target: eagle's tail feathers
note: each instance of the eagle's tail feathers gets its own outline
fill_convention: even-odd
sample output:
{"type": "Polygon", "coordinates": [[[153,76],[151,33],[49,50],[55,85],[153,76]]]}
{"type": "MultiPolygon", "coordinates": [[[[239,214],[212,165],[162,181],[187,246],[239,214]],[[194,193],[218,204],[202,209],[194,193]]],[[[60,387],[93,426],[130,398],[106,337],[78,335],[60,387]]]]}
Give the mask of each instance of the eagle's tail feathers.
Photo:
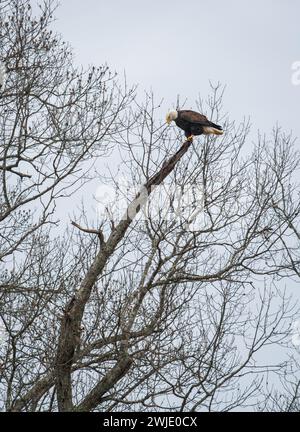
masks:
{"type": "Polygon", "coordinates": [[[223,130],[221,126],[213,123],[211,122],[210,121],[210,126],[212,126],[214,128],[222,131],[223,130]]]}
{"type": "Polygon", "coordinates": [[[223,133],[223,131],[221,127],[220,126],[216,127],[218,128],[210,126],[208,127],[203,127],[203,133],[207,135],[213,134],[216,135],[222,135],[223,133]]]}

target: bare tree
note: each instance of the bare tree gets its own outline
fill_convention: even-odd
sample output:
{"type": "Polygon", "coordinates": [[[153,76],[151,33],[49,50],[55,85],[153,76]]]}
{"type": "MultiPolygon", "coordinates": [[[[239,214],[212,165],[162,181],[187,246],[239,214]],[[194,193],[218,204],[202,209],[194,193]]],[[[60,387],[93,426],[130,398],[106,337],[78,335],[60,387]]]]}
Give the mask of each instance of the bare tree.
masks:
{"type": "Polygon", "coordinates": [[[110,138],[118,126],[120,116],[131,96],[131,91],[123,91],[114,80],[114,76],[106,66],[96,68],[92,67],[86,71],[76,69],[73,65],[71,48],[50,30],[53,10],[52,2],[45,2],[38,18],[33,15],[30,2],[13,1],[1,3],[1,47],[0,58],[7,77],[4,87],[1,91],[1,151],[0,155],[1,185],[1,205],[0,220],[6,224],[1,229],[1,252],[0,259],[10,254],[35,230],[45,222],[53,211],[53,204],[57,197],[72,193],[86,178],[82,173],[83,162],[86,173],[96,157],[106,154],[110,147],[110,138]],[[39,211],[33,215],[33,205],[39,202],[39,211]]]}
{"type": "MultiPolygon", "coordinates": [[[[214,87],[208,101],[198,100],[199,109],[216,121],[224,123],[225,133],[221,139],[203,138],[183,142],[177,130],[167,128],[158,120],[160,107],[149,94],[141,104],[132,90],[118,84],[106,66],[83,71],[75,68],[70,48],[50,30],[54,4],[45,1],[37,18],[32,11],[29,1],[1,2],[0,62],[5,66],[6,80],[0,91],[1,133],[1,155],[0,314],[1,333],[0,352],[0,391],[3,408],[10,411],[76,411],[165,410],[184,411],[248,409],[269,409],[263,404],[270,377],[279,378],[296,361],[284,353],[290,349],[290,329],[298,314],[295,303],[284,287],[284,281],[299,278],[299,184],[295,181],[300,159],[292,139],[277,127],[269,141],[259,135],[253,150],[248,147],[250,125],[246,122],[237,126],[223,115],[221,86],[214,87]],[[60,197],[68,204],[81,184],[90,180],[86,173],[94,163],[97,178],[114,192],[106,203],[98,196],[100,212],[78,211],[68,229],[55,219],[55,204],[60,197]],[[108,169],[97,161],[106,157],[108,169]],[[280,359],[269,355],[273,352],[281,352],[280,359]],[[119,172],[128,182],[117,181],[119,172]]],[[[278,391],[274,386],[268,394],[269,401],[278,391]]]]}

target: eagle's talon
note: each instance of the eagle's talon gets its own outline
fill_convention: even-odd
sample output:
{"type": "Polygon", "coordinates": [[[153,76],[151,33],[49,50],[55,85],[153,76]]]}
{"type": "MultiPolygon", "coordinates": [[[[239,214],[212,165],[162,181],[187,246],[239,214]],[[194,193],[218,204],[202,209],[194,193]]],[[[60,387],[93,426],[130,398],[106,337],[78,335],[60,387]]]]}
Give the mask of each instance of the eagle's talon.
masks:
{"type": "Polygon", "coordinates": [[[193,142],[191,141],[193,141],[193,137],[195,136],[191,135],[188,137],[187,136],[187,141],[193,142]]]}

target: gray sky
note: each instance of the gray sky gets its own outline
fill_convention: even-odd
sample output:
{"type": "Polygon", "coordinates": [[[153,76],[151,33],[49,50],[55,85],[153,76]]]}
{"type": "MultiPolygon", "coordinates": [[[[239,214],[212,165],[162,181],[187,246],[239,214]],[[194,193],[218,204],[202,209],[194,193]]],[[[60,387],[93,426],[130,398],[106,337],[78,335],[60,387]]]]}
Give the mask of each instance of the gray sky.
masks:
{"type": "Polygon", "coordinates": [[[259,128],[268,134],[276,121],[288,131],[293,130],[295,135],[300,136],[300,87],[292,84],[292,64],[300,59],[300,0],[253,0],[249,1],[231,0],[174,0],[170,1],[154,0],[113,0],[61,0],[61,4],[56,13],[57,19],[56,28],[74,48],[78,64],[101,64],[105,62],[115,70],[121,73],[125,70],[129,83],[138,83],[141,91],[152,88],[157,99],[164,98],[166,108],[172,107],[177,95],[188,98],[187,108],[192,108],[199,93],[207,95],[209,80],[227,85],[224,102],[225,110],[229,112],[230,118],[239,121],[245,116],[251,116],[254,131],[259,128]]]}
{"type": "MultiPolygon", "coordinates": [[[[209,91],[209,80],[226,85],[224,108],[232,120],[241,121],[250,115],[253,128],[249,144],[255,139],[257,128],[269,135],[277,121],[288,133],[291,129],[300,138],[300,85],[292,85],[292,65],[300,60],[300,0],[168,0],[113,0],[61,0],[61,4],[56,13],[57,19],[56,28],[73,47],[76,55],[76,61],[84,65],[107,63],[112,69],[122,74],[125,69],[128,82],[139,85],[140,91],[153,89],[157,102],[163,97],[165,110],[174,107],[178,93],[182,99],[189,98],[185,108],[195,108],[194,102],[200,94],[206,96],[209,91]]],[[[299,298],[298,286],[290,279],[282,284],[294,294],[295,298],[299,298]]],[[[266,361],[282,355],[281,350],[268,352],[264,351],[262,360],[266,361]]],[[[296,145],[300,149],[300,139],[296,145]]]]}
{"type": "MultiPolygon", "coordinates": [[[[205,97],[209,91],[209,80],[227,85],[224,100],[224,109],[229,113],[231,120],[239,121],[250,115],[253,127],[249,147],[255,139],[257,128],[268,135],[277,121],[286,131],[293,130],[295,136],[300,137],[300,85],[292,85],[292,64],[300,60],[300,0],[174,0],[170,1],[156,0],[84,0],[62,0],[56,12],[57,19],[56,28],[73,47],[76,55],[76,61],[84,65],[108,63],[113,69],[121,73],[125,70],[129,83],[138,84],[141,92],[152,88],[158,101],[164,97],[165,110],[171,108],[178,94],[189,99],[186,108],[195,108],[194,102],[200,92],[205,97]]],[[[300,139],[296,146],[300,149],[300,139]]],[[[295,285],[290,281],[288,285],[295,285]]]]}

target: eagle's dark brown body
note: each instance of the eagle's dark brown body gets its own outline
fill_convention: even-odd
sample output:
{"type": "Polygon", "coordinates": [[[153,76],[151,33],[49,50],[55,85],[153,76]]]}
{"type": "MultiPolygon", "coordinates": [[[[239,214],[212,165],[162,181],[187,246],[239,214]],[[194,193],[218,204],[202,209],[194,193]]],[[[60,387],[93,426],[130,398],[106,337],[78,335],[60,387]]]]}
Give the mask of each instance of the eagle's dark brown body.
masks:
{"type": "Polygon", "coordinates": [[[177,110],[178,116],[175,120],[176,125],[180,128],[184,130],[186,138],[192,135],[211,134],[209,133],[218,134],[222,134],[223,131],[221,126],[215,124],[207,119],[207,117],[201,114],[194,111],[188,110],[177,110]]]}

